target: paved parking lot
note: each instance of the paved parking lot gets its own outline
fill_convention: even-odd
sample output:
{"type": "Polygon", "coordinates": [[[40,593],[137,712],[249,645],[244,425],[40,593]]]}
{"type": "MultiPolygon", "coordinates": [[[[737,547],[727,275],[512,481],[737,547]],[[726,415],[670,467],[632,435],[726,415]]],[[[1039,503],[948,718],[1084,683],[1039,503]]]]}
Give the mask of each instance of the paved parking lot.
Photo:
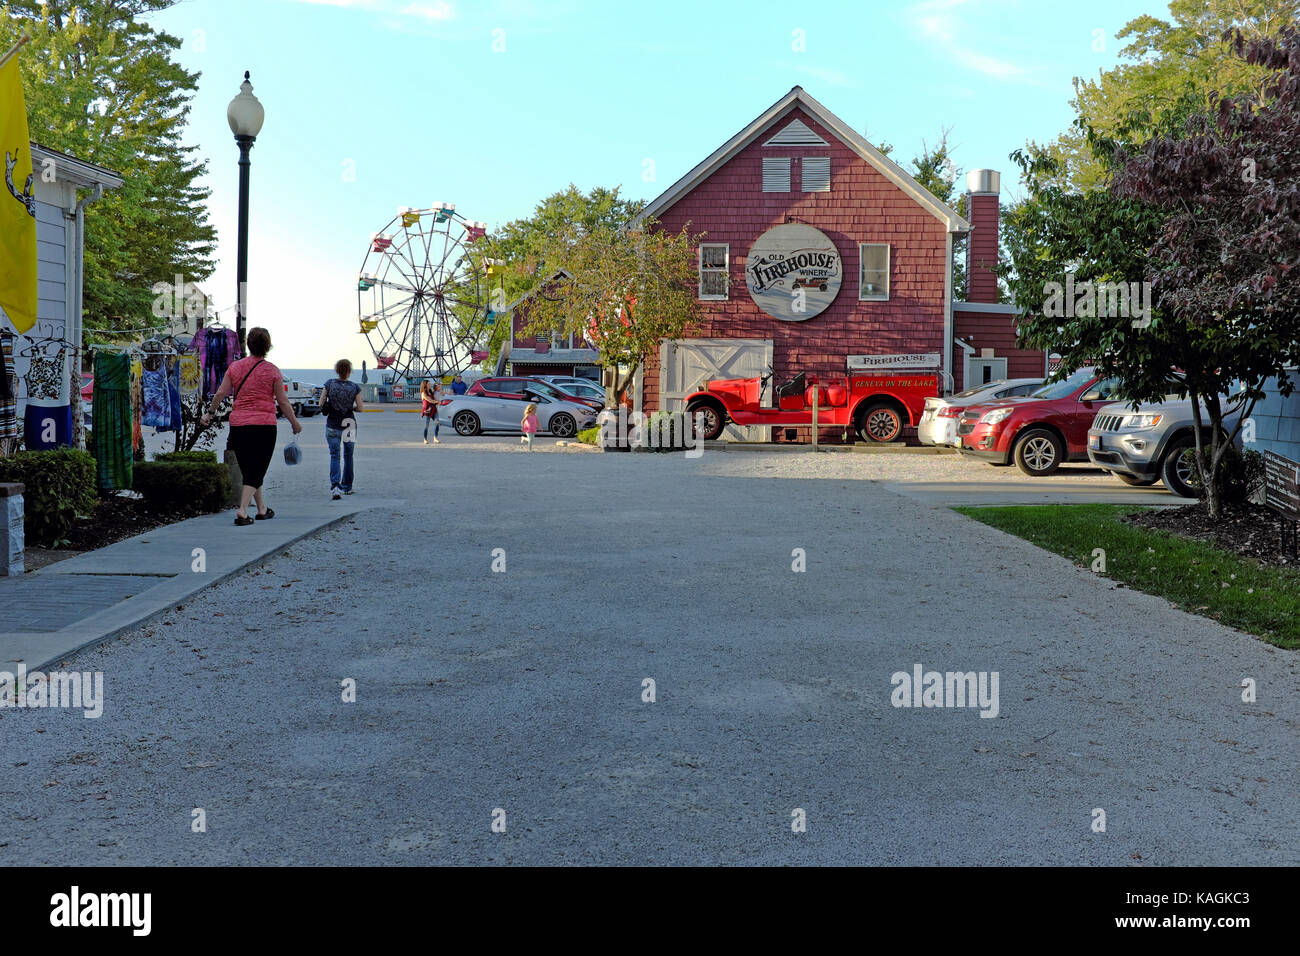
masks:
{"type": "MultiPolygon", "coordinates": [[[[75,657],[68,667],[104,673],[103,716],[89,720],[74,711],[0,709],[0,863],[549,863],[1300,864],[1298,657],[1109,582],[985,526],[889,489],[935,461],[881,462],[885,456],[724,453],[699,459],[560,451],[546,441],[531,456],[510,439],[423,445],[404,419],[378,417],[363,430],[358,495],[391,499],[188,601],[149,626],[75,657]],[[896,707],[897,677],[915,669],[998,674],[996,707],[896,707]],[[1258,682],[1258,703],[1242,703],[1242,678],[1258,682]],[[193,830],[194,810],[205,811],[206,830],[193,830]]],[[[309,427],[303,466],[273,466],[270,500],[325,494],[323,441],[309,427]]]]}

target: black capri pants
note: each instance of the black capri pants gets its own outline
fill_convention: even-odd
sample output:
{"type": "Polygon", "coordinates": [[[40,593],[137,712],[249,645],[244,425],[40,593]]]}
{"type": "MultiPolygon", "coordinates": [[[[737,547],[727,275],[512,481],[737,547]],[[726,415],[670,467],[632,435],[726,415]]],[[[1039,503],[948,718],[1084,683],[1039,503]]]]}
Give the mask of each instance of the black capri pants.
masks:
{"type": "Polygon", "coordinates": [[[275,448],[277,433],[277,425],[243,425],[230,427],[228,445],[235,453],[242,476],[242,483],[253,488],[261,488],[275,448]]]}

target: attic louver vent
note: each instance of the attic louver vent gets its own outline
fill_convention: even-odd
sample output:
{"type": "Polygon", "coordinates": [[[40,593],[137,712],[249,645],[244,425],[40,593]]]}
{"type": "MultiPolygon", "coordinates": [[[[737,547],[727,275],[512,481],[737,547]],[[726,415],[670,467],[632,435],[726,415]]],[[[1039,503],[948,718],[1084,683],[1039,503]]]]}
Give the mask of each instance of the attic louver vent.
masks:
{"type": "Polygon", "coordinates": [[[765,157],[762,161],[762,192],[791,192],[791,158],[769,158],[765,157]]]}
{"type": "Polygon", "coordinates": [[[830,191],[830,157],[804,157],[801,164],[802,180],[802,191],[807,192],[815,192],[830,191]]]}
{"type": "Polygon", "coordinates": [[[775,136],[764,144],[765,147],[776,146],[825,146],[830,145],[800,120],[795,119],[775,136]]]}

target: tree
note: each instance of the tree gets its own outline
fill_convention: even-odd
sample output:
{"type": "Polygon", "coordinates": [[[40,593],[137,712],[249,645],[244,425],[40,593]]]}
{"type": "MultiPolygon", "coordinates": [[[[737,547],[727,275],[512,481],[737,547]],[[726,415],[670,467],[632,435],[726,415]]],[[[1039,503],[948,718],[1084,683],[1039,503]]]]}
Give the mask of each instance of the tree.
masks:
{"type": "Polygon", "coordinates": [[[1300,30],[1292,24],[1275,36],[1259,36],[1249,41],[1240,31],[1231,35],[1231,49],[1247,63],[1268,73],[1260,94],[1214,97],[1210,114],[1193,119],[1184,137],[1155,137],[1126,163],[1116,179],[1115,195],[1148,203],[1167,214],[1152,249],[1149,276],[1168,326],[1201,353],[1201,363],[1185,366],[1189,394],[1203,397],[1210,419],[1208,450],[1201,439],[1199,402],[1193,403],[1198,425],[1196,462],[1212,517],[1220,515],[1218,470],[1240,426],[1227,433],[1219,397],[1223,381],[1238,381],[1247,404],[1243,420],[1274,379],[1285,396],[1294,388],[1285,369],[1300,359],[1300,153],[1300,30]]]}
{"type": "Polygon", "coordinates": [[[526,331],[573,333],[585,336],[600,349],[600,364],[614,371],[613,400],[617,403],[648,356],[658,351],[661,340],[680,338],[691,323],[699,318],[694,248],[700,237],[690,235],[684,227],[677,235],[662,229],[651,217],[621,227],[608,222],[583,228],[579,235],[562,234],[543,250],[543,257],[555,270],[564,269],[572,278],[549,283],[529,300],[526,331]]]}
{"type": "Polygon", "coordinates": [[[1235,56],[1224,35],[1238,30],[1247,40],[1275,35],[1300,17],[1298,0],[1171,0],[1168,21],[1147,14],[1129,21],[1115,37],[1129,42],[1120,53],[1123,63],[1091,80],[1075,79],[1073,105],[1081,121],[1051,144],[1035,148],[1056,161],[1057,185],[1068,183],[1082,191],[1103,188],[1108,180],[1108,166],[1089,146],[1088,129],[1103,137],[1117,137],[1140,116],[1150,130],[1180,128],[1189,114],[1207,111],[1218,94],[1263,93],[1266,70],[1235,56]]]}
{"type": "MultiPolygon", "coordinates": [[[[595,231],[626,227],[644,207],[644,201],[619,198],[620,188],[595,187],[585,194],[571,183],[567,189],[554,193],[538,203],[531,216],[507,222],[493,237],[493,253],[506,263],[502,285],[505,301],[509,302],[536,290],[561,269],[579,240],[595,231]]],[[[498,355],[509,331],[508,323],[499,323],[493,329],[487,345],[491,362],[498,355]]]]}
{"type": "MultiPolygon", "coordinates": [[[[957,192],[960,170],[953,164],[949,142],[950,128],[942,128],[937,142],[932,148],[923,140],[921,146],[921,154],[912,160],[914,179],[941,202],[952,208],[964,217],[968,214],[966,194],[957,192]]],[[[954,291],[966,289],[965,238],[953,242],[953,257],[950,266],[952,273],[952,287],[954,291]]]]}
{"type": "Polygon", "coordinates": [[[86,329],[143,328],[156,323],[150,312],[155,282],[172,283],[177,273],[194,282],[211,275],[215,235],[204,206],[210,192],[197,184],[206,167],[180,140],[198,78],[172,59],[182,40],[151,27],[144,18],[173,5],[176,0],[12,0],[0,7],[0,47],[6,47],[24,31],[33,41],[20,55],[31,136],[41,144],[121,173],[126,183],[87,207],[84,293],[86,329]]]}

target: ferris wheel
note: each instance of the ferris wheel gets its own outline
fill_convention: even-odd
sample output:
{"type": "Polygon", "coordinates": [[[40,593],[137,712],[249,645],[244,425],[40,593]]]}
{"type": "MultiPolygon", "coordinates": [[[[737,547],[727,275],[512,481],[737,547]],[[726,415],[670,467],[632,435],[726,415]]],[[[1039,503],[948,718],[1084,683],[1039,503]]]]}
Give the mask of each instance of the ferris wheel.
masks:
{"type": "Polygon", "coordinates": [[[427,209],[402,208],[383,229],[373,234],[358,277],[358,320],[379,368],[391,371],[394,383],[405,379],[411,386],[424,378],[455,374],[486,357],[487,342],[498,314],[504,310],[502,263],[492,258],[485,222],[466,220],[450,203],[437,203],[427,209]]]}

